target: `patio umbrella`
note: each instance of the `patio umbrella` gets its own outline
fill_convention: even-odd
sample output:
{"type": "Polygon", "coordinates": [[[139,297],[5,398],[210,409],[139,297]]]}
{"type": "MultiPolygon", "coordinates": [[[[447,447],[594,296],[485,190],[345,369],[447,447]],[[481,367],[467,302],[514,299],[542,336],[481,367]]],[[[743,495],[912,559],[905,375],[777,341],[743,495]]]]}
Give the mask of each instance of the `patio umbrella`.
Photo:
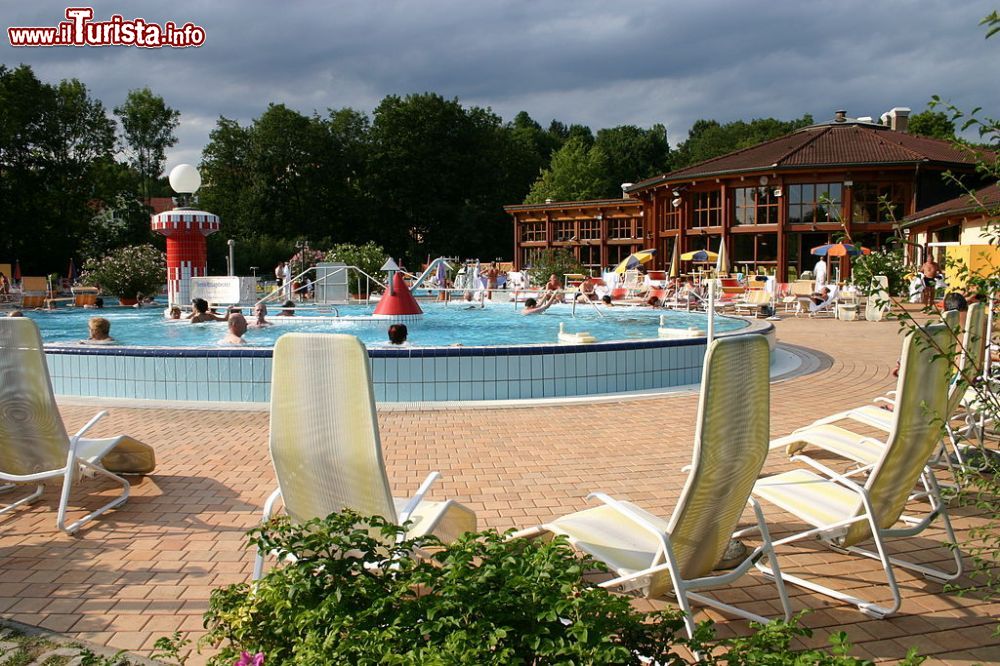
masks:
{"type": "Polygon", "coordinates": [[[77,279],[77,273],[74,260],[71,256],[69,262],[66,276],[68,281],[72,284],[77,279]]]}
{"type": "Polygon", "coordinates": [[[709,263],[718,259],[718,254],[707,250],[699,250],[682,254],[680,258],[684,261],[688,261],[700,263],[709,263]]]}
{"type": "Polygon", "coordinates": [[[668,276],[670,278],[677,278],[679,275],[679,265],[680,261],[679,246],[679,239],[675,239],[668,276]]]}
{"type": "Polygon", "coordinates": [[[851,256],[856,256],[862,254],[870,254],[870,249],[848,243],[842,243],[828,244],[812,248],[811,255],[834,257],[851,256]]]}
{"type": "Polygon", "coordinates": [[[633,269],[652,260],[656,252],[656,249],[646,249],[631,254],[616,267],[613,272],[618,273],[623,273],[627,270],[633,269]]]}
{"type": "Polygon", "coordinates": [[[15,263],[12,279],[16,282],[21,282],[21,271],[20,264],[18,259],[15,263]]]}
{"type": "Polygon", "coordinates": [[[728,273],[730,269],[725,243],[723,239],[720,239],[720,248],[717,259],[716,266],[716,273],[719,274],[728,273]]]}

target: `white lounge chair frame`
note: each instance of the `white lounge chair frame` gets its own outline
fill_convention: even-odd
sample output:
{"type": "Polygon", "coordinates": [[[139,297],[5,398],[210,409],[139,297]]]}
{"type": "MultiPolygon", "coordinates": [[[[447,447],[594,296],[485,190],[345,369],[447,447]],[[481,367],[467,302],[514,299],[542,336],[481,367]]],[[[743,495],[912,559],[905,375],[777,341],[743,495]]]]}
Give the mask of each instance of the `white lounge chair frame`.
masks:
{"type": "MultiPolygon", "coordinates": [[[[431,471],[412,498],[405,500],[392,497],[383,459],[367,350],[355,336],[347,335],[291,333],[279,337],[273,352],[270,417],[270,453],[279,486],[267,499],[263,513],[263,523],[273,515],[280,499],[291,519],[302,522],[348,508],[364,516],[377,515],[399,525],[414,521],[401,539],[432,533],[446,542],[476,528],[475,512],[452,500],[441,502],[426,501],[424,497],[440,474],[431,471]]],[[[258,580],[263,573],[264,553],[257,552],[252,579],[258,580]]]]}
{"type": "Polygon", "coordinates": [[[108,412],[102,410],[71,437],[67,434],[56,404],[40,335],[36,324],[28,318],[1,318],[0,326],[0,410],[5,415],[0,421],[0,446],[4,451],[0,481],[17,484],[36,484],[35,490],[31,494],[0,509],[0,516],[36,500],[43,494],[46,480],[63,479],[56,523],[58,528],[70,534],[77,532],[84,524],[124,503],[129,498],[130,486],[128,481],[101,466],[100,461],[127,437],[121,436],[112,438],[90,439],[82,437],[108,412]],[[67,525],[65,516],[73,483],[79,479],[82,467],[122,485],[121,493],[98,509],[67,525]]]}
{"type": "MultiPolygon", "coordinates": [[[[895,420],[893,412],[873,404],[840,412],[820,419],[786,436],[770,442],[772,449],[785,447],[790,456],[811,444],[868,466],[878,459],[885,444],[877,439],[857,436],[849,431],[831,424],[844,420],[852,420],[889,433],[895,420]]],[[[966,425],[956,429],[952,423],[961,412],[968,387],[981,371],[985,353],[986,328],[985,303],[974,303],[969,306],[961,348],[955,356],[957,368],[948,390],[947,418],[943,425],[959,468],[965,465],[962,440],[975,426],[975,414],[967,414],[966,425]]],[[[930,465],[943,465],[953,473],[958,483],[961,476],[949,457],[944,437],[936,453],[930,461],[930,465]]],[[[955,341],[960,333],[958,326],[959,312],[951,311],[944,314],[945,324],[952,333],[955,341]]],[[[896,390],[885,396],[876,397],[874,401],[895,405],[896,390]]]]}
{"type": "MultiPolygon", "coordinates": [[[[691,471],[669,523],[628,502],[616,500],[603,493],[591,493],[587,499],[597,499],[604,505],[572,514],[543,525],[518,532],[513,537],[566,536],[573,546],[608,564],[618,575],[600,586],[623,591],[641,591],[646,597],[660,598],[673,589],[689,635],[695,630],[690,603],[696,602],[751,620],[766,624],[767,618],[699,593],[703,589],[722,587],[740,578],[765,557],[775,572],[780,571],[761,506],[749,493],[767,455],[766,442],[769,424],[768,345],[764,337],[749,335],[715,340],[708,350],[704,366],[691,471]],[[752,507],[762,542],[737,567],[726,573],[711,573],[725,551],[747,503],[752,507]],[[649,563],[635,570],[615,564],[615,555],[625,554],[630,558],[642,556],[649,563]],[[595,544],[601,527],[628,535],[626,540],[595,544]]],[[[780,574],[774,579],[786,620],[791,619],[791,608],[780,574]]]]}
{"type": "Polygon", "coordinates": [[[950,545],[955,563],[955,572],[948,572],[889,556],[884,543],[890,538],[915,536],[941,517],[949,545],[957,543],[937,482],[925,465],[940,440],[940,415],[946,414],[949,362],[941,352],[954,344],[954,337],[945,324],[935,324],[923,331],[911,332],[904,341],[899,382],[899,399],[892,430],[877,462],[865,471],[869,474],[863,484],[849,475],[838,473],[805,455],[794,455],[791,460],[803,462],[816,472],[800,469],[761,479],[755,486],[754,495],[777,505],[810,524],[812,528],[774,542],[775,547],[814,537],[836,550],[858,554],[881,562],[893,599],[892,606],[884,606],[834,589],[803,577],[775,571],[768,572],[786,581],[855,605],[863,612],[875,618],[884,618],[899,610],[901,595],[893,569],[894,565],[913,570],[932,580],[947,582],[961,575],[963,568],[961,553],[957,546],[950,545]],[[923,481],[930,509],[921,519],[902,514],[918,480],[923,481]],[[818,501],[824,496],[833,499],[820,510],[802,501],[818,501]],[[871,537],[877,550],[871,551],[857,545],[871,537]],[[894,527],[902,521],[905,527],[894,527]]]}

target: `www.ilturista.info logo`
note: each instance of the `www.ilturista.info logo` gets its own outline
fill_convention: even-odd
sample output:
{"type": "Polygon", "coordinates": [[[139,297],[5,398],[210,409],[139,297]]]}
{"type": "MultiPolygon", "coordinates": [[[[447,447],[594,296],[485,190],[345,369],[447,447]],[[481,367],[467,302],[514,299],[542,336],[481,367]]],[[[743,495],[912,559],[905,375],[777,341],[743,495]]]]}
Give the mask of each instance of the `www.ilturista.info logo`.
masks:
{"type": "Polygon", "coordinates": [[[181,27],[171,20],[161,25],[148,22],[141,18],[127,20],[116,14],[107,21],[92,21],[94,14],[92,7],[70,7],[65,10],[66,21],[61,21],[56,27],[8,27],[7,32],[12,47],[93,46],[133,46],[147,48],[169,47],[174,48],[198,47],[205,43],[206,35],[205,29],[188,21],[181,27]]]}

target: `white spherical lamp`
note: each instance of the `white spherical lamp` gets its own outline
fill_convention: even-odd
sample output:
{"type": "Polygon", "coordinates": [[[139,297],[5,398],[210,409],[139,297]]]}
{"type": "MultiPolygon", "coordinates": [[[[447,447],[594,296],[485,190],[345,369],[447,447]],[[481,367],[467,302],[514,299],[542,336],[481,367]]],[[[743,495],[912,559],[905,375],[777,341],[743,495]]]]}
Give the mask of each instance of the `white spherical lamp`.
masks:
{"type": "Polygon", "coordinates": [[[192,194],[198,190],[201,184],[201,178],[197,169],[193,166],[189,164],[180,164],[173,168],[170,172],[168,177],[171,188],[179,194],[192,194]]]}

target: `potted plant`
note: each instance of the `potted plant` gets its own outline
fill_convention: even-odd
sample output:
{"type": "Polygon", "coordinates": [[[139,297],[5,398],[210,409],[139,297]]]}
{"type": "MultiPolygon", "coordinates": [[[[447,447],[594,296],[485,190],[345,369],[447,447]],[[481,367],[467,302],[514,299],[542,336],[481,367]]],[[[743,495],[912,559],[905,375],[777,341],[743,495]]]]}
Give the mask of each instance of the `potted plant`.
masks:
{"type": "Polygon", "coordinates": [[[140,295],[151,295],[159,292],[166,280],[165,261],[164,254],[151,245],[137,245],[121,247],[111,251],[101,259],[90,259],[85,265],[81,280],[83,284],[100,287],[104,292],[117,296],[122,305],[134,305],[140,295]]]}

